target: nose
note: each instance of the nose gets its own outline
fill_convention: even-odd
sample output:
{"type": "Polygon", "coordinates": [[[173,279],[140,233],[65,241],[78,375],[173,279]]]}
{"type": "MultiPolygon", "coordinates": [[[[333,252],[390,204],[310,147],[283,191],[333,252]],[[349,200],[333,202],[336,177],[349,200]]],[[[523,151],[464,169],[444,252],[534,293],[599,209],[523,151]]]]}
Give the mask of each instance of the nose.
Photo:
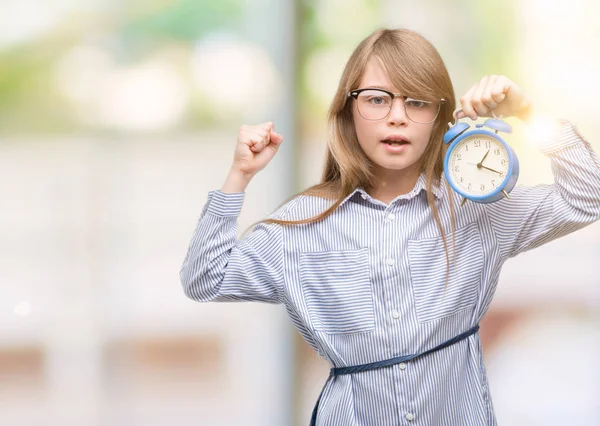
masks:
{"type": "Polygon", "coordinates": [[[407,117],[404,103],[404,99],[400,98],[401,97],[397,97],[393,100],[390,112],[387,118],[389,124],[394,125],[406,125],[408,122],[408,117],[407,117]]]}

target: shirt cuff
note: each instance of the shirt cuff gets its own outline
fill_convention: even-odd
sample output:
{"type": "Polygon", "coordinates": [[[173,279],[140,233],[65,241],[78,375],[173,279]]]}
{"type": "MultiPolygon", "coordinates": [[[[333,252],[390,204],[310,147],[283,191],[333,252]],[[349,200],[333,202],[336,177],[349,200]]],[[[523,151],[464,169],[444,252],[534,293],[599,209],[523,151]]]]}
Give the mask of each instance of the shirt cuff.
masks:
{"type": "Polygon", "coordinates": [[[571,146],[581,144],[582,141],[585,141],[575,126],[568,121],[564,120],[555,120],[555,127],[550,135],[542,140],[539,144],[541,151],[545,154],[551,154],[571,146]]]}
{"type": "Polygon", "coordinates": [[[218,216],[227,217],[231,216],[236,217],[240,214],[245,196],[245,192],[231,193],[225,193],[220,190],[208,192],[208,200],[205,206],[203,213],[207,213],[218,216]]]}

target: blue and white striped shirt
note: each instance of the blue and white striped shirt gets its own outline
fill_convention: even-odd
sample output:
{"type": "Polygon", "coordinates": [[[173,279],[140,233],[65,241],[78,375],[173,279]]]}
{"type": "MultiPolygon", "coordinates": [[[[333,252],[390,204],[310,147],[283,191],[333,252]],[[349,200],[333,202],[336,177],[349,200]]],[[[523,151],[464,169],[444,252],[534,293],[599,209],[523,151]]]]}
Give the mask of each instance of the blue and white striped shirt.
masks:
{"type": "MultiPolygon", "coordinates": [[[[479,323],[492,302],[503,263],[509,258],[581,228],[600,218],[600,159],[572,125],[564,122],[559,132],[541,148],[551,161],[555,184],[530,187],[516,186],[509,198],[490,204],[468,203],[460,207],[461,198],[455,195],[455,263],[452,262],[446,292],[446,256],[441,237],[426,200],[423,175],[410,193],[397,197],[388,205],[371,197],[359,187],[326,220],[309,225],[287,226],[260,224],[244,239],[237,240],[237,221],[245,193],[228,194],[212,190],[198,223],[180,273],[186,296],[201,302],[257,301],[284,304],[295,326],[311,347],[336,367],[369,363],[428,350],[479,323]]],[[[496,424],[478,333],[449,347],[410,362],[378,370],[335,377],[324,390],[316,422],[320,426],[360,425],[477,426],[496,424]]],[[[300,196],[285,204],[269,217],[288,220],[310,218],[329,207],[332,201],[312,196],[300,196]]],[[[444,185],[433,188],[445,231],[450,229],[449,198],[444,185]]]]}

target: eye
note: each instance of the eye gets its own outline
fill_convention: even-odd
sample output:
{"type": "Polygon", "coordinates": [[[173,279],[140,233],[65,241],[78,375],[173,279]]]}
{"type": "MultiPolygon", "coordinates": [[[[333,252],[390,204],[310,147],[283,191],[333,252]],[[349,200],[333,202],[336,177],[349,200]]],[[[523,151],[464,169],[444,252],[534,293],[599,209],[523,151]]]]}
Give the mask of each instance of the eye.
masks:
{"type": "Polygon", "coordinates": [[[367,99],[367,101],[370,103],[376,105],[384,105],[389,103],[389,97],[385,96],[372,96],[367,99]]]}
{"type": "Polygon", "coordinates": [[[430,102],[408,98],[405,101],[405,105],[408,107],[417,109],[421,109],[425,108],[429,106],[430,102]]]}

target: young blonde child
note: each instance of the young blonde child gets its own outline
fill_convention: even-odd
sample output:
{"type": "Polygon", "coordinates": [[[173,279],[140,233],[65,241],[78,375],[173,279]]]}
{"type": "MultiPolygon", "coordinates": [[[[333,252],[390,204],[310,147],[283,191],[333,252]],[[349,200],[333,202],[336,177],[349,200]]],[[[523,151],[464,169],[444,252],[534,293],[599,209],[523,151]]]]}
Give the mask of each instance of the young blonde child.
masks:
{"type": "MultiPolygon", "coordinates": [[[[232,167],[221,190],[210,191],[181,270],[181,279],[186,296],[201,302],[255,301],[284,304],[294,324],[308,344],[332,365],[331,373],[315,407],[310,424],[322,426],[375,425],[479,426],[496,424],[477,327],[493,299],[502,265],[507,259],[586,226],[600,218],[600,160],[570,122],[560,121],[556,133],[540,146],[551,161],[555,184],[530,187],[517,186],[508,198],[491,204],[465,203],[451,191],[443,176],[443,160],[446,148],[442,140],[456,109],[453,86],[440,55],[428,41],[413,31],[381,29],[360,42],[346,65],[329,112],[330,135],[321,182],[289,200],[241,240],[237,240],[237,222],[248,183],[274,157],[283,139],[269,122],[240,128],[232,167]]],[[[459,117],[514,116],[527,120],[534,106],[515,82],[503,76],[485,76],[461,98],[459,117]]]]}

